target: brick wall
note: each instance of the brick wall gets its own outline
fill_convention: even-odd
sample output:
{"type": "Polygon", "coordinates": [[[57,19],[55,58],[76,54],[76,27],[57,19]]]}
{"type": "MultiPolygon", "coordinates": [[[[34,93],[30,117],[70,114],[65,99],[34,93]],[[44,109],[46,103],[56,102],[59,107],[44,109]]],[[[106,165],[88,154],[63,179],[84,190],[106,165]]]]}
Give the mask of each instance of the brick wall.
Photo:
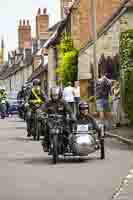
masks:
{"type": "Polygon", "coordinates": [[[48,39],[48,34],[49,20],[49,16],[47,15],[47,11],[44,7],[43,12],[44,13],[41,13],[41,9],[39,7],[38,13],[36,17],[36,38],[39,39],[48,39]]]}
{"type": "Polygon", "coordinates": [[[73,1],[71,0],[60,0],[60,6],[61,14],[61,18],[64,18],[66,11],[67,13],[67,8],[69,7],[71,2],[73,1]]]}
{"type": "MultiPolygon", "coordinates": [[[[71,27],[72,35],[74,39],[74,43],[76,44],[76,47],[80,48],[84,46],[90,38],[91,36],[91,0],[78,0],[80,1],[75,1],[75,3],[72,10],[71,19],[71,27]]],[[[97,27],[98,31],[99,29],[107,19],[107,18],[111,16],[114,11],[119,5],[121,0],[96,0],[96,4],[97,22],[97,27]]]]}
{"type": "MultiPolygon", "coordinates": [[[[132,29],[133,27],[133,8],[132,10],[130,9],[114,23],[110,29],[97,40],[97,60],[99,63],[99,60],[102,54],[106,55],[104,56],[106,57],[111,56],[109,57],[113,57],[117,54],[119,54],[119,41],[121,32],[122,32],[128,29],[132,29]]],[[[93,63],[93,46],[91,45],[82,53],[79,56],[78,75],[80,80],[81,86],[81,95],[84,96],[85,92],[84,85],[86,79],[86,84],[91,77],[90,75],[91,75],[90,63],[93,63]]],[[[86,89],[86,95],[88,91],[86,89]]]]}
{"type": "Polygon", "coordinates": [[[29,20],[25,21],[26,20],[21,21],[21,19],[19,24],[18,31],[18,43],[19,49],[30,48],[31,48],[31,27],[29,23],[29,20]]]}
{"type": "Polygon", "coordinates": [[[96,0],[96,4],[97,20],[97,29],[99,29],[102,24],[106,21],[108,17],[110,17],[115,10],[120,4],[121,1],[122,3],[122,0],[96,0]]]}

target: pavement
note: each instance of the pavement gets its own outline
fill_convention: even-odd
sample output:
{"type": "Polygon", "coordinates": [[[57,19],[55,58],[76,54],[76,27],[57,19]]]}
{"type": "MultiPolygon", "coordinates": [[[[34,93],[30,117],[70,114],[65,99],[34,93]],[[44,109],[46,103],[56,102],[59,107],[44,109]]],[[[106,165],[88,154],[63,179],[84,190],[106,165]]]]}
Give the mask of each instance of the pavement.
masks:
{"type": "Polygon", "coordinates": [[[106,133],[106,136],[111,137],[118,139],[118,140],[123,142],[129,145],[133,145],[133,127],[123,126],[122,127],[114,129],[106,133]]]}
{"type": "MultiPolygon", "coordinates": [[[[127,175],[127,176],[124,177],[119,186],[116,190],[112,197],[113,200],[133,200],[133,166],[129,171],[127,175]]],[[[125,143],[129,145],[132,145],[133,147],[133,127],[131,127],[123,126],[123,127],[115,129],[107,133],[106,132],[106,136],[117,139],[118,140],[121,142],[125,143]]]]}

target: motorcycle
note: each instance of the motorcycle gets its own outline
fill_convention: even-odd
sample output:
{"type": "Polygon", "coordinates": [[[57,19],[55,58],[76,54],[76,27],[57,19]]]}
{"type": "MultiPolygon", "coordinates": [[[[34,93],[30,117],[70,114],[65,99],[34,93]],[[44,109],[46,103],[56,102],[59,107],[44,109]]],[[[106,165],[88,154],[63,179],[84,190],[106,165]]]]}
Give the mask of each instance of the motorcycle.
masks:
{"type": "Polygon", "coordinates": [[[40,104],[36,104],[34,107],[34,110],[32,107],[32,114],[31,119],[32,123],[31,127],[31,131],[33,138],[33,139],[38,141],[40,140],[40,136],[41,136],[45,135],[43,133],[45,130],[45,122],[44,124],[45,116],[44,118],[45,113],[42,112],[41,106],[40,104]]]}
{"type": "Polygon", "coordinates": [[[20,118],[25,120],[25,106],[24,108],[25,103],[24,100],[19,100],[18,103],[19,103],[18,106],[18,113],[20,118]]]}
{"type": "Polygon", "coordinates": [[[7,104],[5,99],[1,99],[0,102],[0,107],[1,115],[1,119],[5,119],[6,115],[7,105],[6,107],[7,104]]]}
{"type": "MultiPolygon", "coordinates": [[[[85,157],[89,155],[89,154],[98,150],[100,150],[100,158],[103,159],[105,158],[104,141],[104,126],[101,125],[100,130],[101,128],[100,134],[94,132],[96,131],[92,129],[92,124],[86,124],[82,122],[78,122],[78,121],[72,124],[71,120],[67,120],[66,119],[65,124],[62,115],[54,114],[48,116],[48,120],[47,124],[49,129],[49,143],[50,141],[49,150],[49,155],[52,155],[52,159],[54,164],[56,164],[60,155],[65,157],[68,156],[79,157],[80,159],[85,157]],[[72,126],[69,125],[71,124],[72,126]],[[65,129],[65,134],[64,132],[65,129]]],[[[44,145],[43,142],[42,145],[44,145]]]]}

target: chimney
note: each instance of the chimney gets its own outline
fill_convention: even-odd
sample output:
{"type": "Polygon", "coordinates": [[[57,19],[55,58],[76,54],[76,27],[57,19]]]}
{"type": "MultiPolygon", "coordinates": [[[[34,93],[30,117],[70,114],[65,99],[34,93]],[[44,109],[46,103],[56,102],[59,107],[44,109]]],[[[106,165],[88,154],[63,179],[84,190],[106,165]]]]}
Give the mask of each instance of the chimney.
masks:
{"type": "Polygon", "coordinates": [[[60,4],[61,14],[61,19],[64,18],[67,14],[68,10],[70,6],[73,1],[74,0],[60,0],[60,4]]]}
{"type": "Polygon", "coordinates": [[[45,8],[44,7],[43,12],[39,7],[38,12],[36,18],[36,38],[39,40],[44,40],[48,39],[48,33],[49,21],[49,17],[47,13],[47,9],[45,8]]]}
{"type": "Polygon", "coordinates": [[[31,49],[31,27],[28,19],[27,22],[24,18],[24,20],[20,20],[19,22],[18,31],[18,46],[20,50],[27,49],[31,49]]]}

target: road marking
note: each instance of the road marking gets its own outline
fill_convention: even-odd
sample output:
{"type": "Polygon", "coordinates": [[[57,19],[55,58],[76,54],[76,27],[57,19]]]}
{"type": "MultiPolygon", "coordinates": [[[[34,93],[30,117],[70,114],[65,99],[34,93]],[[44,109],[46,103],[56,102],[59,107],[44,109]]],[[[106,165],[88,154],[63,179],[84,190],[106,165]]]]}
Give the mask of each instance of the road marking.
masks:
{"type": "Polygon", "coordinates": [[[126,188],[129,183],[129,180],[132,179],[133,179],[133,169],[131,169],[128,174],[122,181],[120,185],[113,195],[111,199],[114,200],[118,200],[118,199],[125,188],[125,186],[126,188]]]}

